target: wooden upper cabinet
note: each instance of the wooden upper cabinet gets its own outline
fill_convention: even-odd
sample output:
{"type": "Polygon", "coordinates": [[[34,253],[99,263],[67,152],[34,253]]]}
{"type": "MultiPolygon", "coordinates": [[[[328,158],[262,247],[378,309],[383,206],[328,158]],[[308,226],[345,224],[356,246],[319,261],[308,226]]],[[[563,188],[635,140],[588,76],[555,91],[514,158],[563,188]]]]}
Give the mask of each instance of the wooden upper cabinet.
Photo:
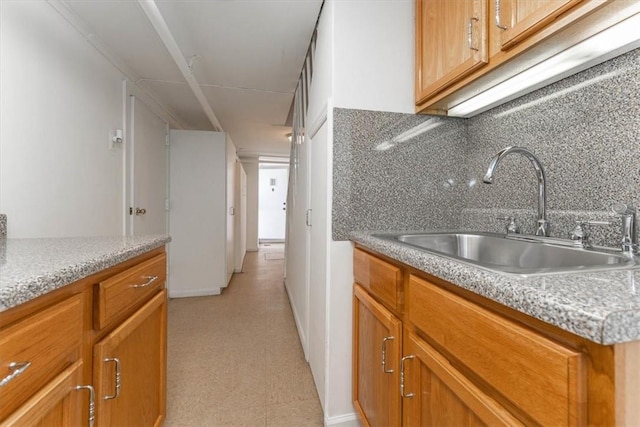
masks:
{"type": "Polygon", "coordinates": [[[446,114],[454,107],[530,68],[633,16],[640,14],[640,1],[629,0],[416,0],[415,17],[415,94],[416,112],[446,114]]]}
{"type": "Polygon", "coordinates": [[[416,0],[416,104],[420,103],[486,64],[488,60],[487,16],[488,0],[416,0]]]}
{"type": "Polygon", "coordinates": [[[542,28],[548,25],[560,15],[583,2],[583,0],[494,0],[496,9],[495,24],[500,30],[500,42],[502,49],[508,49],[528,37],[542,28]]]}

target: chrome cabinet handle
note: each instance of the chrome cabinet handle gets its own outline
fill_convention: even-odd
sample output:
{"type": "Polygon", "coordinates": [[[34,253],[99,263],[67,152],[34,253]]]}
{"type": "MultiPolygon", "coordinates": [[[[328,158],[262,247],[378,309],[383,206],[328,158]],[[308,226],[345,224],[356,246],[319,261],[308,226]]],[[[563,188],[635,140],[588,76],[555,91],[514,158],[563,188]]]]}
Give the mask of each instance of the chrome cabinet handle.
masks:
{"type": "Polygon", "coordinates": [[[405,361],[411,359],[415,358],[415,355],[409,355],[411,356],[406,356],[401,359],[400,385],[400,390],[402,399],[403,398],[413,398],[416,394],[412,393],[405,394],[405,376],[404,365],[405,361]]]}
{"type": "Polygon", "coordinates": [[[467,30],[468,41],[468,45],[469,49],[476,51],[478,51],[478,48],[473,47],[473,22],[475,21],[479,21],[479,18],[475,17],[469,18],[467,30]]]}
{"type": "Polygon", "coordinates": [[[506,26],[501,24],[501,15],[500,17],[501,11],[501,0],[495,0],[495,22],[496,26],[500,29],[505,30],[509,27],[506,26]]]}
{"type": "Polygon", "coordinates": [[[103,400],[110,400],[115,399],[119,397],[121,386],[121,361],[117,358],[105,358],[104,361],[105,363],[110,362],[115,362],[115,394],[109,396],[105,396],[103,400]]]}
{"type": "Polygon", "coordinates": [[[8,367],[12,372],[0,381],[0,387],[3,387],[9,383],[14,379],[23,373],[31,366],[31,362],[11,362],[8,367]]]}
{"type": "Polygon", "coordinates": [[[130,286],[133,288],[141,288],[149,286],[151,284],[158,279],[158,276],[143,276],[144,279],[149,279],[144,283],[130,286]]]}
{"type": "Polygon", "coordinates": [[[89,427],[93,427],[95,420],[95,391],[92,385],[83,385],[81,386],[76,386],[75,390],[89,390],[90,395],[88,396],[90,397],[88,417],[88,423],[89,427]]]}
{"type": "Polygon", "coordinates": [[[387,370],[386,367],[386,345],[387,341],[395,340],[393,336],[389,336],[384,338],[383,337],[381,349],[382,357],[382,361],[381,363],[383,372],[386,373],[393,373],[394,371],[393,369],[387,370]]]}
{"type": "Polygon", "coordinates": [[[146,214],[146,208],[136,208],[135,213],[137,216],[146,214]]]}

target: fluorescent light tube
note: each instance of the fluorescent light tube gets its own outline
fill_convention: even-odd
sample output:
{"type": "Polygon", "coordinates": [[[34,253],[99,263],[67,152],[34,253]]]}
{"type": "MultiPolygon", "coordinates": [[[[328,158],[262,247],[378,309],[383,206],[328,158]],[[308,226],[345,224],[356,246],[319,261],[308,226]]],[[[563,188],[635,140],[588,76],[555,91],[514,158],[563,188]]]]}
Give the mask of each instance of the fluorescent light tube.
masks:
{"type": "Polygon", "coordinates": [[[599,33],[545,60],[464,102],[459,104],[448,110],[448,115],[458,117],[471,117],[501,104],[600,63],[640,46],[640,15],[636,15],[618,24],[599,33]]]}

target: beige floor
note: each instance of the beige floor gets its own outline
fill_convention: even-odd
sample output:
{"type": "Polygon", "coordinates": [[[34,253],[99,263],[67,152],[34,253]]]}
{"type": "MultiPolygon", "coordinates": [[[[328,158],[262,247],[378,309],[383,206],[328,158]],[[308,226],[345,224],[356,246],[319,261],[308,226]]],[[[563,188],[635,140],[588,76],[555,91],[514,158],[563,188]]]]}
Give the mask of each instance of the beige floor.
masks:
{"type": "Polygon", "coordinates": [[[283,282],[283,247],[280,243],[261,247],[260,252],[247,254],[243,273],[234,275],[230,284],[220,296],[170,300],[168,314],[168,365],[167,418],[165,426],[323,426],[323,416],[309,367],[304,358],[283,282]]]}

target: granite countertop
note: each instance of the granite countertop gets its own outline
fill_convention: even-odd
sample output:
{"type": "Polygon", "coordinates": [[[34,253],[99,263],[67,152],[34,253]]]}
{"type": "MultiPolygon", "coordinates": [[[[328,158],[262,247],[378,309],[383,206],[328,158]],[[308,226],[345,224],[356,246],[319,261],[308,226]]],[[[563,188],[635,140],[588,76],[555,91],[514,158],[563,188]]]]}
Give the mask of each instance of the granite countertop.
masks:
{"type": "Polygon", "coordinates": [[[164,245],[170,241],[170,237],[166,235],[149,235],[145,236],[60,238],[23,239],[12,239],[0,238],[0,312],[16,306],[117,264],[164,245]]]}
{"type": "Polygon", "coordinates": [[[352,232],[349,237],[352,241],[477,294],[597,343],[607,345],[640,340],[640,268],[602,272],[588,272],[576,274],[552,274],[534,277],[523,277],[495,272],[426,252],[398,243],[373,237],[371,232],[352,232]]]}

